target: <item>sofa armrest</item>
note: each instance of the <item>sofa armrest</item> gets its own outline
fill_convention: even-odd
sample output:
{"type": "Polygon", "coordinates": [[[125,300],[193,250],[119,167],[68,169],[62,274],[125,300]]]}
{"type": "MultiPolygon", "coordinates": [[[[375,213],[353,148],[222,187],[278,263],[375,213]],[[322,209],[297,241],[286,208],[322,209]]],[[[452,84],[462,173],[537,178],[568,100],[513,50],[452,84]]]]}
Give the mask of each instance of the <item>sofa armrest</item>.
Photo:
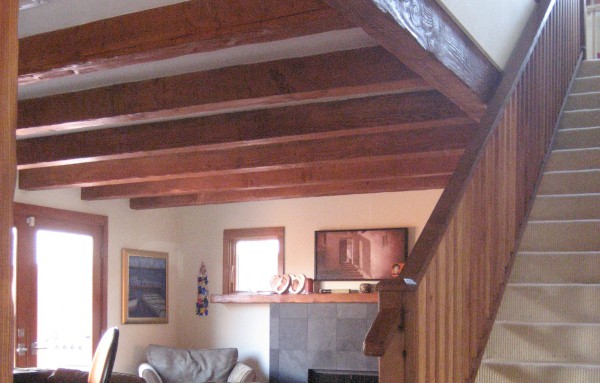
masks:
{"type": "Polygon", "coordinates": [[[256,375],[253,369],[243,363],[238,362],[229,374],[227,382],[234,382],[239,383],[250,382],[254,382],[256,379],[256,375]]]}
{"type": "Polygon", "coordinates": [[[138,372],[139,376],[145,379],[146,383],[163,383],[161,378],[157,371],[148,363],[143,363],[138,367],[138,372]]]}

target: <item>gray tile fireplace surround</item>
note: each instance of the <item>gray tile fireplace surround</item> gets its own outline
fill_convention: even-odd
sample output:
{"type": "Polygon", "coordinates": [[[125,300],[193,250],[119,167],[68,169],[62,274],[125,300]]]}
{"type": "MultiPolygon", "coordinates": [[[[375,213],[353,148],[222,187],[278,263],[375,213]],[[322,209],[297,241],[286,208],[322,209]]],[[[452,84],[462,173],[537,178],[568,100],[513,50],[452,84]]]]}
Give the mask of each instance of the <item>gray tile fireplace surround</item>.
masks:
{"type": "Polygon", "coordinates": [[[362,352],[362,344],[368,329],[376,317],[378,308],[376,303],[312,303],[308,304],[294,303],[279,304],[273,303],[270,308],[270,383],[307,383],[308,369],[378,371],[378,361],[377,357],[367,357],[362,352]]]}

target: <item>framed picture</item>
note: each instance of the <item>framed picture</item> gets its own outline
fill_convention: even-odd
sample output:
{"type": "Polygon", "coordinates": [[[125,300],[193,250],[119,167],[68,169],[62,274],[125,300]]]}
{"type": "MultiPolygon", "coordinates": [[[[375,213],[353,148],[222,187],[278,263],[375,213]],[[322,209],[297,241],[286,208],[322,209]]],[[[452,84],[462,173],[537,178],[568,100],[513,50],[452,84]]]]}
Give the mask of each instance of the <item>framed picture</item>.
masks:
{"type": "Polygon", "coordinates": [[[408,228],[388,228],[380,229],[315,231],[315,280],[377,280],[397,277],[406,260],[408,248],[408,228]]]}
{"type": "Polygon", "coordinates": [[[122,323],[168,323],[168,253],[128,249],[122,249],[122,271],[123,275],[122,288],[122,323]]]}

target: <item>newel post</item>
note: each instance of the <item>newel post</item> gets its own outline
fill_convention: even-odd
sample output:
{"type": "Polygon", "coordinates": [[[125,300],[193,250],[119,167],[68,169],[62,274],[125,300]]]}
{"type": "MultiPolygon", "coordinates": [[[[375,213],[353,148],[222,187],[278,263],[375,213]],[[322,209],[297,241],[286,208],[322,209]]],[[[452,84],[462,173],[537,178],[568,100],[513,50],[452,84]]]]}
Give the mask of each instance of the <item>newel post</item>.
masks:
{"type": "Polygon", "coordinates": [[[379,297],[380,315],[384,315],[389,324],[387,333],[384,340],[384,349],[382,354],[379,359],[379,383],[400,383],[404,382],[405,370],[405,328],[406,324],[405,309],[402,298],[403,292],[397,291],[379,291],[379,297]]]}

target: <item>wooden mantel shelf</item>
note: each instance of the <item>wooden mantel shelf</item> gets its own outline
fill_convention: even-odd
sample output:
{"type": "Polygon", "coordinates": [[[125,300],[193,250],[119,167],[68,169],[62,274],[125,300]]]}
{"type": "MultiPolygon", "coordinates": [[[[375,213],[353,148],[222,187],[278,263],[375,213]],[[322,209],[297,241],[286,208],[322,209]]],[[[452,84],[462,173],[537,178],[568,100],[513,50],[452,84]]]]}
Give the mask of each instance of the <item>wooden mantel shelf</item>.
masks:
{"type": "Polygon", "coordinates": [[[210,299],[211,303],[378,303],[378,293],[358,293],[326,294],[315,293],[307,294],[263,294],[240,293],[236,294],[211,294],[210,299]]]}

